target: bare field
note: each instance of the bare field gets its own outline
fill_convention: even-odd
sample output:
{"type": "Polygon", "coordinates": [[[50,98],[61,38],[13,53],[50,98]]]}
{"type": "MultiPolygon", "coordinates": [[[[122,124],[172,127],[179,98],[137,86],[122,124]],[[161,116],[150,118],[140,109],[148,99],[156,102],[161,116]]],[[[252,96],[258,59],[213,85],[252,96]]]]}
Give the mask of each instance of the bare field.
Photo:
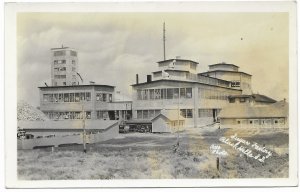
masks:
{"type": "MultiPolygon", "coordinates": [[[[82,145],[75,145],[56,148],[52,153],[50,148],[30,150],[18,150],[18,177],[22,180],[49,180],[78,179],[173,179],[196,178],[259,178],[288,177],[288,154],[285,150],[282,154],[274,151],[272,156],[263,163],[248,158],[227,146],[219,142],[219,137],[231,134],[232,130],[218,130],[211,127],[202,129],[190,129],[179,134],[179,146],[177,146],[177,134],[161,134],[139,133],[122,134],[117,138],[101,143],[88,145],[86,154],[82,152],[82,145]],[[220,166],[218,171],[216,164],[216,156],[209,151],[211,144],[218,144],[228,151],[229,156],[220,158],[220,166]]],[[[286,146],[288,143],[288,134],[279,132],[260,135],[251,135],[246,138],[257,142],[272,143],[273,146],[286,146]]]]}

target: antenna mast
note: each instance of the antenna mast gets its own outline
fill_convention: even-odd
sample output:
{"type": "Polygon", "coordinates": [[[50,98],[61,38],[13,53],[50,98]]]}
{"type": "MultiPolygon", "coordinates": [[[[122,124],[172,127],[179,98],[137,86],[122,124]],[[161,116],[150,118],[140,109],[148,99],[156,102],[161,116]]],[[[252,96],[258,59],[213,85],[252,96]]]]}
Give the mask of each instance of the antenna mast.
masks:
{"type": "Polygon", "coordinates": [[[163,24],[163,46],[164,56],[164,60],[166,60],[165,47],[165,40],[166,42],[165,31],[166,31],[165,28],[165,21],[163,24]]]}

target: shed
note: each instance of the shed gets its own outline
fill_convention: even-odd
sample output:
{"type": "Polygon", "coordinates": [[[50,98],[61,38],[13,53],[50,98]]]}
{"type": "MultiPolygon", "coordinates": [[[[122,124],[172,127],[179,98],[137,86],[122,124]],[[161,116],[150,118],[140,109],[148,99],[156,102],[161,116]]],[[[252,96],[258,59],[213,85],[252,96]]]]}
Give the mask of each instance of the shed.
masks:
{"type": "Polygon", "coordinates": [[[152,124],[152,132],[175,132],[183,129],[183,128],[185,124],[185,118],[181,115],[180,114],[178,110],[165,110],[163,111],[151,120],[152,124]]]}
{"type": "MultiPolygon", "coordinates": [[[[18,149],[31,149],[35,147],[44,146],[59,146],[65,144],[82,144],[83,140],[83,124],[82,120],[69,120],[53,121],[50,120],[46,121],[19,121],[18,124],[19,129],[24,133],[26,139],[18,139],[18,149]]],[[[84,124],[86,135],[86,143],[95,143],[115,138],[119,135],[118,121],[91,120],[86,120],[84,124]]]]}

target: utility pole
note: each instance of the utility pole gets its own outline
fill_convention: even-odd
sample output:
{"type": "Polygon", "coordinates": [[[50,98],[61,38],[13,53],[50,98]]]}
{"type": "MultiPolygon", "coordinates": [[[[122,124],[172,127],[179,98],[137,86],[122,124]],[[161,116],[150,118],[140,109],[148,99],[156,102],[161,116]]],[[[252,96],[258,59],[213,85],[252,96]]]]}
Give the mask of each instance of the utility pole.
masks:
{"type": "Polygon", "coordinates": [[[166,37],[165,34],[166,30],[165,29],[165,21],[163,24],[163,48],[164,60],[166,60],[165,46],[166,37]]]}
{"type": "Polygon", "coordinates": [[[83,117],[82,120],[83,134],[83,152],[86,153],[86,137],[85,122],[85,114],[83,104],[82,107],[82,113],[83,117]]]}

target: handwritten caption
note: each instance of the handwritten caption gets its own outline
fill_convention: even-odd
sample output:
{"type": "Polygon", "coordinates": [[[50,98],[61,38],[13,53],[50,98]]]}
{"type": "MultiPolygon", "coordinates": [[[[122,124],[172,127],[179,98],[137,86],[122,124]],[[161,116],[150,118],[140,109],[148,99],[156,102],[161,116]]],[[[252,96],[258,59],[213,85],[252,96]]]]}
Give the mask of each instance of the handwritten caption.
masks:
{"type": "MultiPolygon", "coordinates": [[[[224,137],[219,138],[219,141],[226,144],[230,146],[237,151],[238,151],[250,158],[257,160],[262,163],[267,159],[272,156],[272,152],[265,147],[260,145],[259,144],[255,142],[251,142],[244,139],[238,137],[236,133],[228,138],[224,137]]],[[[222,156],[226,156],[229,154],[223,149],[222,149],[220,145],[212,144],[210,148],[211,153],[222,156]]]]}

